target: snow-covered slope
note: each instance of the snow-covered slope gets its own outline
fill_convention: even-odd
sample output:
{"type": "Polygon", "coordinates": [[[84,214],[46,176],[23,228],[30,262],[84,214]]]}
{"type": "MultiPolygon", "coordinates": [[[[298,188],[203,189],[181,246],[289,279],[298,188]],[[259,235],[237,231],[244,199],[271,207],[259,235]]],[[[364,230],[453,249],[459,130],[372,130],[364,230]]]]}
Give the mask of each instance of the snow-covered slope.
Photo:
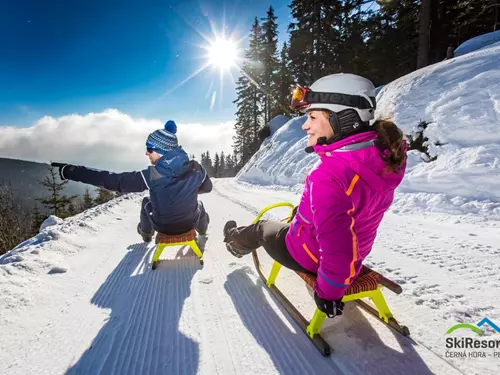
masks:
{"type": "MultiPolygon", "coordinates": [[[[154,245],[141,243],[135,231],[142,194],[125,196],[48,227],[37,237],[0,258],[0,373],[8,375],[41,373],[54,374],[358,374],[498,374],[498,358],[461,359],[445,357],[446,330],[458,322],[475,323],[486,317],[500,323],[499,295],[500,239],[498,223],[456,224],[450,216],[433,214],[406,216],[389,213],[384,222],[368,264],[403,285],[403,295],[385,293],[395,317],[411,329],[411,338],[402,337],[353,304],[347,303],[344,315],[326,322],[322,334],[335,350],[331,357],[322,357],[270,294],[258,277],[250,257],[235,259],[225,249],[222,242],[222,226],[230,218],[241,224],[249,223],[263,206],[282,200],[298,203],[298,194],[236,184],[230,179],[215,180],[214,192],[201,197],[212,219],[208,239],[200,239],[206,264],[201,270],[192,251],[178,247],[165,250],[158,270],[151,271],[150,266],[154,245]]],[[[309,291],[294,273],[282,270],[277,284],[305,316],[310,317],[315,306],[309,291]]],[[[268,269],[272,261],[261,251],[264,266],[268,269]]],[[[278,210],[270,217],[279,218],[286,216],[285,211],[278,210]]],[[[486,338],[497,337],[492,329],[485,329],[486,338]]]]}
{"type": "Polygon", "coordinates": [[[487,33],[468,40],[455,49],[454,54],[455,57],[461,56],[468,53],[473,52],[478,50],[492,45],[500,41],[500,31],[495,31],[493,32],[487,33]]]}
{"type": "Polygon", "coordinates": [[[269,138],[263,143],[257,153],[252,157],[251,161],[246,164],[238,174],[237,179],[242,182],[247,182],[262,185],[268,185],[293,186],[298,183],[298,176],[305,176],[306,171],[310,168],[315,159],[314,155],[307,156],[304,152],[306,145],[306,141],[301,127],[305,120],[305,116],[300,116],[292,119],[282,126],[269,138]]]}
{"type": "MultiPolygon", "coordinates": [[[[420,122],[424,121],[429,124],[424,134],[428,137],[429,153],[437,157],[436,161],[427,163],[418,151],[410,151],[407,175],[398,191],[395,207],[411,212],[417,209],[477,215],[488,218],[500,219],[500,123],[500,45],[494,44],[480,50],[421,69],[384,86],[377,97],[378,106],[376,115],[380,118],[391,118],[408,134],[414,134],[420,122]]],[[[239,181],[264,185],[279,185],[299,191],[306,172],[317,159],[314,155],[307,155],[303,151],[306,144],[305,133],[299,128],[305,119],[301,117],[293,119],[283,126],[254,156],[237,177],[239,181]]]]}
{"type": "Polygon", "coordinates": [[[268,122],[267,126],[269,127],[270,131],[270,135],[272,135],[280,128],[286,123],[290,120],[290,118],[286,116],[282,115],[277,115],[277,116],[272,119],[272,120],[268,122]]]}

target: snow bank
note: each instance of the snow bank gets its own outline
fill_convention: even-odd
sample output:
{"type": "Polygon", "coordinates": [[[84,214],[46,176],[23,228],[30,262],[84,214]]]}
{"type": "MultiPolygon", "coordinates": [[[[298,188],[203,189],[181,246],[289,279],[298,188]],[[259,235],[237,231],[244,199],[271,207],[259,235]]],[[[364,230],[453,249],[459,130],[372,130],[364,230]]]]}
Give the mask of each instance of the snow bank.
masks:
{"type": "Polygon", "coordinates": [[[386,86],[378,97],[379,106],[378,111],[379,116],[392,118],[408,134],[416,130],[418,124],[423,120],[429,124],[424,134],[428,139],[429,153],[433,156],[437,156],[437,160],[430,163],[423,162],[416,153],[411,156],[408,173],[401,186],[401,191],[436,193],[443,193],[451,198],[458,197],[481,201],[500,203],[500,191],[496,188],[500,182],[500,94],[498,90],[500,86],[500,71],[497,66],[500,59],[500,46],[494,46],[436,64],[420,70],[399,79],[386,86]]]}
{"type": "Polygon", "coordinates": [[[236,177],[238,181],[246,182],[266,186],[278,185],[281,186],[294,187],[302,182],[300,176],[304,176],[316,159],[315,154],[307,154],[303,151],[307,145],[307,138],[301,127],[306,120],[306,116],[302,116],[291,119],[262,144],[260,148],[252,158],[240,171],[236,177]]]}
{"type": "Polygon", "coordinates": [[[282,115],[278,115],[268,122],[267,126],[269,127],[270,131],[270,135],[271,135],[275,134],[278,130],[279,129],[290,120],[290,118],[286,116],[282,115]]]}
{"type": "Polygon", "coordinates": [[[495,43],[500,42],[500,31],[496,31],[487,33],[468,40],[455,49],[454,54],[455,57],[461,56],[468,53],[476,51],[485,47],[490,46],[495,43]]]}
{"type": "Polygon", "coordinates": [[[142,197],[142,193],[135,193],[121,196],[110,201],[87,210],[81,213],[63,220],[53,214],[42,223],[39,233],[33,237],[26,240],[18,245],[10,251],[0,256],[0,276],[27,272],[33,276],[46,273],[52,274],[66,272],[67,268],[64,264],[64,260],[67,255],[79,251],[81,247],[78,243],[77,235],[89,236],[101,230],[101,222],[95,218],[106,221],[110,219],[105,214],[111,211],[113,207],[118,206],[125,201],[133,199],[139,201],[142,197]],[[75,228],[79,230],[75,235],[75,228]],[[39,256],[41,252],[43,256],[39,256]]]}

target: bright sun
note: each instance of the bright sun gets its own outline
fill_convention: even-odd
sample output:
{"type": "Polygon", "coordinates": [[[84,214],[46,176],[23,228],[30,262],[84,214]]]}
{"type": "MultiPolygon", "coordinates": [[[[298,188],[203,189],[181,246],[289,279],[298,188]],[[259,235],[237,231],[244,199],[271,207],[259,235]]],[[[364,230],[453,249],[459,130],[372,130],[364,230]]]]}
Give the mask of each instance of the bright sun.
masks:
{"type": "Polygon", "coordinates": [[[223,70],[229,69],[231,67],[235,65],[238,58],[237,53],[237,44],[233,41],[229,39],[218,38],[214,41],[209,44],[211,45],[207,48],[208,54],[208,63],[213,66],[218,67],[223,70]]]}

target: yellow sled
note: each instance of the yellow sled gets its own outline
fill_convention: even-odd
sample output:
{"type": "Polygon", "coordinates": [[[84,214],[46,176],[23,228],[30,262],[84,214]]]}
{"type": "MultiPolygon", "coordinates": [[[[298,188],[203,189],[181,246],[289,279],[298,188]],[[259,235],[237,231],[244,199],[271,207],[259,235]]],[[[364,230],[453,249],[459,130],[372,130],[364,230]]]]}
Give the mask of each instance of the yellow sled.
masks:
{"type": "MultiPolygon", "coordinates": [[[[393,316],[387,304],[382,292],[382,288],[384,287],[397,294],[403,293],[401,286],[364,265],[360,273],[347,290],[342,300],[344,302],[355,301],[365,310],[378,318],[383,322],[403,335],[407,337],[410,333],[408,328],[399,324],[393,316]],[[373,306],[361,299],[368,298],[373,302],[373,306]]],[[[275,285],[276,279],[281,268],[281,264],[275,260],[268,278],[265,278],[256,250],[252,253],[255,266],[261,278],[269,289],[313,343],[323,356],[329,356],[332,350],[329,344],[321,337],[320,333],[321,327],[327,315],[317,308],[310,322],[303,316],[275,285]]],[[[266,212],[274,208],[287,206],[291,208],[290,215],[287,217],[286,222],[291,222],[294,205],[288,202],[281,202],[266,207],[260,211],[253,223],[256,224],[266,212]]],[[[302,272],[296,272],[310,288],[314,289],[316,278],[314,275],[302,272]]]]}
{"type": "Polygon", "coordinates": [[[198,246],[196,242],[196,232],[194,228],[190,231],[179,235],[170,235],[162,233],[158,233],[156,236],[156,241],[157,247],[153,257],[152,265],[152,269],[155,270],[159,262],[160,255],[166,247],[187,245],[190,246],[193,251],[197,256],[199,260],[201,265],[203,266],[204,262],[202,258],[203,255],[198,246]]]}

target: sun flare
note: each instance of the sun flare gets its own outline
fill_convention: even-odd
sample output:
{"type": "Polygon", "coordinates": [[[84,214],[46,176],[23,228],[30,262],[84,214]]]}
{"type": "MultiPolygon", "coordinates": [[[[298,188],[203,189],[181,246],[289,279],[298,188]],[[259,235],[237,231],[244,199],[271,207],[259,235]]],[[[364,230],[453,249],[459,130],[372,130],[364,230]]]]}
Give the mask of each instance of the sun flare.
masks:
{"type": "Polygon", "coordinates": [[[207,48],[207,53],[208,63],[212,66],[217,67],[223,70],[226,70],[236,65],[238,58],[238,48],[237,43],[230,39],[220,38],[216,38],[207,48]]]}
{"type": "MultiPolygon", "coordinates": [[[[210,23],[212,31],[211,35],[207,35],[200,32],[194,27],[193,28],[200,36],[204,40],[204,44],[195,43],[194,45],[204,52],[194,58],[203,60],[200,66],[174,86],[171,87],[163,93],[159,100],[170,94],[208,69],[212,74],[217,71],[220,85],[218,90],[212,90],[212,87],[217,77],[213,75],[207,95],[207,99],[211,97],[210,104],[210,108],[213,109],[217,100],[221,102],[223,95],[224,80],[226,76],[229,76],[231,82],[236,82],[233,74],[235,70],[240,70],[244,59],[244,52],[242,48],[242,41],[246,38],[237,39],[236,32],[232,32],[228,37],[224,32],[217,31],[215,25],[210,23]]],[[[223,26],[223,31],[227,28],[223,26]]]]}

